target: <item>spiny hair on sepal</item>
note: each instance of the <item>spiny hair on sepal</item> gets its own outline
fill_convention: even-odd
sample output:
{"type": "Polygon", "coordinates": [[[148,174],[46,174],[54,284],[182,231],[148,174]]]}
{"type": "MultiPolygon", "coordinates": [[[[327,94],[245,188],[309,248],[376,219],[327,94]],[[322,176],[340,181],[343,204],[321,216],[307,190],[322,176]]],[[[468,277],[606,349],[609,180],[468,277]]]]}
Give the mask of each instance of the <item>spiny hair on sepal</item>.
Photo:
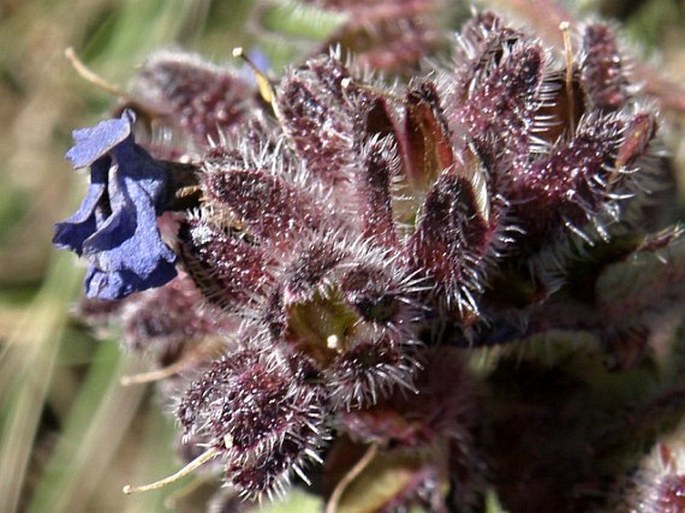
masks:
{"type": "Polygon", "coordinates": [[[637,470],[620,482],[621,489],[616,489],[615,510],[619,513],[677,513],[685,510],[685,448],[682,441],[682,428],[666,437],[659,439],[648,454],[643,457],[637,470]]]}
{"type": "Polygon", "coordinates": [[[186,271],[209,302],[232,312],[247,306],[256,306],[273,286],[275,263],[272,257],[250,241],[248,237],[238,230],[228,230],[197,217],[188,219],[181,223],[177,236],[179,251],[186,271]]]}
{"type": "MultiPolygon", "coordinates": [[[[400,62],[413,62],[436,25],[421,26],[435,0],[311,0],[354,15],[340,22],[338,48],[291,65],[278,79],[256,72],[256,78],[182,54],[159,54],[143,66],[128,98],[149,123],[135,127],[133,111],[73,134],[76,144],[67,155],[76,168],[90,168],[91,184],[76,214],[56,226],[55,243],[91,260],[85,291],[119,303],[90,303],[92,315],[109,320],[119,316],[127,346],[156,356],[162,394],[174,406],[187,467],[153,484],[126,488],[127,493],[155,489],[205,465],[222,468],[225,487],[253,504],[264,495],[283,494],[291,479],[308,483],[305,466],[320,462],[309,491],[329,500],[326,511],[402,511],[418,505],[431,512],[487,510],[482,498],[490,488],[513,513],[549,501],[576,509],[577,492],[605,472],[605,458],[594,451],[594,416],[615,393],[622,372],[631,369],[628,386],[654,373],[674,377],[679,364],[666,340],[673,337],[685,297],[682,233],[666,229],[668,207],[650,209],[651,193],[668,174],[656,140],[659,121],[656,106],[639,98],[613,30],[602,23],[559,27],[564,48],[557,48],[489,12],[477,13],[464,27],[451,54],[397,74],[394,85],[361,68],[374,61],[384,70],[400,62]],[[467,362],[466,350],[487,347],[491,363],[467,362]],[[486,463],[493,463],[491,483],[485,483],[486,463]],[[356,62],[349,56],[356,47],[364,54],[356,62]],[[609,360],[615,373],[604,376],[609,360]]],[[[665,439],[659,469],[642,472],[655,512],[669,511],[683,489],[680,447],[665,439]]],[[[261,14],[282,13],[272,1],[261,14]]]]}
{"type": "Polygon", "coordinates": [[[233,223],[255,238],[260,245],[286,250],[309,233],[324,228],[335,216],[328,206],[285,176],[272,174],[260,169],[222,168],[203,175],[203,183],[207,193],[208,200],[215,210],[226,212],[234,219],[233,223]]]}
{"type": "Polygon", "coordinates": [[[196,380],[192,383],[178,404],[177,414],[186,436],[215,448],[224,466],[227,479],[247,497],[255,497],[262,493],[281,492],[295,468],[301,469],[306,462],[319,459],[317,454],[329,434],[325,419],[328,410],[327,397],[305,359],[295,355],[275,357],[269,353],[275,349],[259,349],[253,343],[225,356],[215,362],[196,380]]]}
{"type": "Polygon", "coordinates": [[[358,210],[361,221],[362,236],[366,239],[390,248],[399,246],[398,234],[393,209],[393,183],[397,181],[400,175],[400,167],[401,163],[395,139],[392,135],[380,137],[377,133],[367,141],[362,150],[362,165],[360,170],[354,175],[358,197],[358,210]]]}
{"type": "MultiPolygon", "coordinates": [[[[434,286],[430,294],[437,299],[436,307],[455,311],[462,317],[478,313],[477,297],[483,292],[487,268],[500,250],[502,243],[498,236],[502,233],[499,223],[499,214],[496,209],[496,204],[488,205],[479,199],[482,192],[480,179],[475,179],[476,175],[462,170],[459,165],[444,171],[426,196],[417,224],[416,230],[408,242],[408,254],[410,265],[434,286]],[[490,211],[482,210],[489,207],[490,211]]],[[[463,163],[463,167],[484,165],[476,155],[471,154],[469,161],[463,163]]]]}
{"type": "Polygon", "coordinates": [[[577,58],[578,66],[586,95],[593,107],[603,110],[614,110],[619,109],[626,104],[631,94],[629,83],[626,73],[626,57],[620,49],[616,37],[616,32],[608,25],[600,23],[591,23],[586,25],[580,30],[581,39],[580,54],[577,58]]]}
{"type": "Polygon", "coordinates": [[[402,340],[390,333],[376,333],[365,337],[359,335],[359,340],[347,350],[338,356],[324,372],[324,378],[330,391],[331,402],[336,410],[348,411],[373,405],[383,398],[398,390],[411,394],[417,393],[414,383],[415,376],[421,368],[419,353],[420,343],[415,340],[402,340]]]}

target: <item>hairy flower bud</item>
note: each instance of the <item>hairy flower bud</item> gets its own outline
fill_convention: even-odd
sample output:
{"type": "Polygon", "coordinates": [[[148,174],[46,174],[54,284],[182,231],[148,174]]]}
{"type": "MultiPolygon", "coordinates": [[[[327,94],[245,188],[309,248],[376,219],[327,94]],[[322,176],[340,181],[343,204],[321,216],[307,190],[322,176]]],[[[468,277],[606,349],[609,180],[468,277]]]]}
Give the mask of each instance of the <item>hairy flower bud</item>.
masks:
{"type": "Polygon", "coordinates": [[[131,84],[131,94],[140,104],[148,115],[161,120],[163,124],[180,131],[200,148],[206,148],[211,141],[219,141],[226,131],[246,121],[252,108],[256,107],[256,87],[235,69],[210,64],[196,55],[167,52],[159,52],[148,59],[131,84]]]}
{"type": "Polygon", "coordinates": [[[307,366],[307,362],[295,356],[289,358],[247,348],[219,359],[197,380],[192,384],[178,405],[177,416],[184,427],[186,436],[192,436],[216,448],[225,467],[227,479],[246,496],[254,496],[264,492],[283,491],[283,485],[289,481],[292,471],[302,474],[301,468],[306,461],[318,459],[317,452],[328,433],[325,426],[326,399],[307,366]]]}
{"type": "Polygon", "coordinates": [[[178,235],[180,253],[188,273],[203,292],[206,299],[222,307],[230,310],[250,304],[261,293],[266,293],[273,278],[269,274],[270,259],[260,249],[252,244],[239,232],[233,233],[228,229],[223,229],[201,219],[189,219],[181,224],[178,235]]]}
{"type": "Polygon", "coordinates": [[[623,67],[624,60],[618,47],[614,33],[607,25],[597,24],[592,24],[587,26],[583,32],[582,47],[582,55],[579,65],[581,72],[581,81],[592,106],[604,110],[615,110],[621,108],[629,100],[628,83],[623,67]]]}

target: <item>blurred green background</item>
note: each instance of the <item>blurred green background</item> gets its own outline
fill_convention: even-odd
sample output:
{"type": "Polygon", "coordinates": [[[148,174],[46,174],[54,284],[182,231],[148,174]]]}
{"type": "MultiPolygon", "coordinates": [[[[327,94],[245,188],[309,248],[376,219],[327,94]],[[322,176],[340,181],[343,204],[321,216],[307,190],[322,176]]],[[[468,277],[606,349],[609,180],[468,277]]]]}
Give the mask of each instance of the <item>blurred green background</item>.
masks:
{"type": "MultiPolygon", "coordinates": [[[[72,45],[89,67],[112,83],[124,85],[148,52],[158,48],[180,47],[195,50],[216,61],[227,60],[233,47],[260,44],[276,69],[293,56],[304,54],[334,26],[335,18],[318,17],[312,22],[306,10],[293,12],[289,4],[251,0],[4,0],[0,5],[0,315],[0,512],[163,512],[176,503],[183,512],[196,509],[183,497],[190,478],[157,492],[130,497],[121,494],[123,484],[149,482],[174,471],[179,466],[174,457],[171,422],[163,416],[151,386],[120,387],[120,376],[144,368],[146,363],[121,354],[114,334],[97,340],[69,314],[80,292],[83,267],[72,254],[51,249],[52,224],[73,212],[86,185],[82,176],[72,172],[62,155],[71,145],[71,129],[94,124],[114,102],[114,98],[78,77],[63,54],[72,45]]],[[[622,1],[585,0],[577,6],[587,13],[601,12],[624,21],[629,38],[675,80],[685,83],[685,3],[677,0],[622,1]]],[[[682,177],[685,154],[682,132],[685,115],[668,113],[667,143],[682,177]]],[[[291,505],[292,511],[302,511],[303,504],[291,505]]]]}

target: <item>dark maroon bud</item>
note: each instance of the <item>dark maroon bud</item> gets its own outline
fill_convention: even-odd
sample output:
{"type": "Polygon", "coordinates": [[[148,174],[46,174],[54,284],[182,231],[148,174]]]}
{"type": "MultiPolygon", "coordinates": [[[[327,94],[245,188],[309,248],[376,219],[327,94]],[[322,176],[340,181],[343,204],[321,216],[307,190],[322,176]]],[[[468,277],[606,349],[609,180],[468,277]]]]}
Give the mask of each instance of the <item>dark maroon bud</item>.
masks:
{"type": "Polygon", "coordinates": [[[184,436],[189,439],[198,432],[197,420],[199,415],[217,399],[221,388],[228,385],[232,376],[242,367],[251,361],[249,352],[245,351],[230,355],[232,358],[224,358],[216,360],[205,370],[200,378],[192,382],[179,403],[176,410],[176,415],[184,430],[184,436]]]}
{"type": "Polygon", "coordinates": [[[299,467],[298,460],[302,459],[302,443],[289,438],[281,442],[272,452],[261,454],[255,458],[245,461],[239,460],[226,465],[225,472],[227,480],[240,491],[241,497],[250,498],[258,497],[265,493],[271,498],[274,492],[282,497],[291,479],[290,475],[295,466],[298,470],[296,471],[305,484],[309,484],[309,480],[299,467]]]}
{"type": "Polygon", "coordinates": [[[319,228],[327,209],[314,201],[307,191],[279,176],[273,175],[261,170],[222,169],[208,172],[204,178],[204,186],[216,209],[223,209],[230,218],[250,236],[256,237],[258,243],[280,248],[291,244],[299,238],[319,228]]]}
{"type": "Polygon", "coordinates": [[[388,138],[380,140],[375,139],[369,142],[365,149],[366,157],[363,168],[358,175],[358,191],[360,198],[359,206],[362,223],[362,234],[364,238],[386,247],[397,247],[398,241],[393,211],[391,187],[393,178],[398,176],[400,163],[396,150],[392,144],[392,139],[388,138]]]}
{"type": "Polygon", "coordinates": [[[255,497],[263,493],[282,492],[293,471],[307,481],[301,469],[306,461],[318,460],[317,452],[327,435],[325,423],[326,398],[317,384],[303,380],[308,375],[298,371],[299,359],[286,359],[270,350],[267,354],[254,348],[246,348],[215,362],[188,390],[178,406],[177,415],[188,435],[193,435],[216,450],[224,464],[227,479],[246,497],[255,497]]]}
{"type": "Polygon", "coordinates": [[[624,73],[623,57],[618,48],[614,33],[607,25],[599,24],[592,24],[585,28],[582,41],[582,56],[579,64],[580,76],[583,86],[592,107],[603,110],[617,110],[624,106],[629,97],[627,89],[628,83],[624,73]]]}
{"type": "Polygon", "coordinates": [[[510,52],[516,42],[523,38],[524,34],[504,25],[503,21],[494,13],[486,11],[478,14],[466,22],[458,37],[455,51],[456,69],[449,75],[458,82],[454,92],[457,104],[466,101],[472,93],[477,84],[491,73],[493,69],[501,60],[505,51],[510,52]]]}
{"type": "Polygon", "coordinates": [[[291,141],[296,154],[306,163],[308,171],[316,178],[326,184],[333,185],[349,180],[348,168],[354,161],[354,149],[356,141],[356,114],[354,109],[346,99],[346,89],[351,83],[352,79],[347,71],[339,61],[331,57],[320,57],[309,61],[305,66],[292,70],[283,80],[277,90],[277,107],[282,123],[282,128],[291,141]]]}
{"type": "Polygon", "coordinates": [[[201,219],[189,219],[181,224],[178,235],[180,254],[186,270],[206,299],[222,308],[233,309],[249,304],[257,297],[264,294],[270,288],[273,278],[269,269],[273,264],[260,248],[249,241],[247,236],[229,228],[223,229],[201,219]]]}
{"type": "Polygon", "coordinates": [[[512,215],[518,220],[528,242],[539,246],[545,237],[561,226],[565,226],[575,233],[579,233],[589,220],[603,211],[611,202],[610,194],[620,191],[627,175],[614,167],[620,154],[622,160],[633,161],[647,145],[647,140],[653,135],[651,118],[638,115],[630,119],[611,114],[604,116],[585,117],[572,139],[557,146],[549,156],[514,170],[507,199],[512,202],[512,215]]]}
{"type": "Polygon", "coordinates": [[[411,265],[434,285],[431,294],[447,309],[457,309],[463,316],[466,312],[477,313],[477,298],[483,288],[483,275],[488,259],[492,254],[495,234],[490,222],[490,205],[483,204],[482,191],[474,187],[475,182],[467,178],[468,173],[474,176],[482,172],[481,164],[477,157],[473,156],[464,166],[473,166],[471,171],[465,170],[459,174],[453,169],[444,171],[426,197],[417,227],[408,244],[408,252],[411,265]]]}
{"type": "Polygon", "coordinates": [[[473,140],[479,141],[488,140],[491,136],[498,140],[506,141],[502,152],[515,154],[528,152],[535,113],[541,103],[535,98],[540,88],[544,66],[543,51],[538,45],[521,43],[502,56],[501,60],[487,76],[471,84],[466,101],[456,106],[456,110],[448,115],[451,122],[455,124],[457,133],[467,132],[473,140]]]}
{"type": "Polygon", "coordinates": [[[256,102],[251,101],[257,89],[234,70],[210,64],[195,55],[167,52],[160,52],[149,59],[135,78],[131,87],[132,94],[152,115],[161,117],[164,123],[181,128],[199,147],[208,147],[210,140],[219,142],[222,132],[244,121],[250,108],[256,107],[256,102]]]}
{"type": "Polygon", "coordinates": [[[416,353],[417,341],[412,348],[411,339],[403,339],[395,332],[388,331],[385,336],[378,336],[370,332],[365,334],[358,330],[355,341],[349,349],[343,351],[331,363],[324,375],[334,408],[346,410],[368,406],[376,403],[383,397],[398,389],[411,394],[416,392],[413,383],[415,375],[420,366],[416,353]]]}

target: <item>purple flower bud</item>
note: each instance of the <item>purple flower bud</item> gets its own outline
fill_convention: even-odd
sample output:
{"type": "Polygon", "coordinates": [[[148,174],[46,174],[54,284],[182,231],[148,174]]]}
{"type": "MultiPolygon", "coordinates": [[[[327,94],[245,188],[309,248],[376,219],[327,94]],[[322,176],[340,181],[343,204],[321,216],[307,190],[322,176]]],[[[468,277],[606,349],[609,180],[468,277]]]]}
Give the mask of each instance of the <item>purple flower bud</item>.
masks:
{"type": "Polygon", "coordinates": [[[248,233],[277,247],[287,246],[307,232],[318,229],[327,210],[323,205],[315,203],[307,193],[281,177],[272,175],[262,170],[254,169],[222,169],[205,174],[205,185],[209,196],[218,207],[234,213],[239,223],[244,224],[248,233]]]}
{"type": "Polygon", "coordinates": [[[524,152],[528,150],[530,132],[532,128],[533,114],[540,102],[534,97],[540,86],[544,64],[544,56],[541,48],[533,44],[516,44],[510,53],[505,53],[500,62],[496,63],[489,76],[473,81],[469,86],[467,101],[458,107],[449,119],[456,123],[458,134],[465,130],[475,141],[481,141],[487,136],[492,134],[507,141],[505,152],[524,152]]]}
{"type": "Polygon", "coordinates": [[[264,295],[272,279],[269,273],[270,260],[261,249],[247,242],[237,233],[232,235],[210,223],[199,220],[189,220],[182,223],[179,232],[181,258],[189,274],[209,301],[227,309],[233,309],[245,306],[257,295],[264,295]]]}
{"type": "Polygon", "coordinates": [[[86,195],[78,211],[64,222],[56,224],[53,242],[57,247],[70,249],[79,255],[87,255],[90,265],[85,281],[86,295],[91,298],[118,299],[135,292],[163,285],[176,276],[175,255],[163,242],[157,224],[157,216],[161,214],[166,193],[166,172],[163,165],[154,159],[142,148],[133,141],[132,126],[136,118],[131,110],[126,110],[120,118],[104,121],[92,128],[74,131],[75,144],[66,155],[75,168],[91,167],[91,182],[86,195]]]}
{"type": "Polygon", "coordinates": [[[476,156],[471,155],[470,160],[461,167],[444,171],[425,198],[422,215],[417,225],[417,229],[408,242],[408,252],[411,264],[422,276],[429,279],[433,285],[432,293],[440,305],[450,310],[456,307],[462,316],[468,312],[478,313],[476,301],[483,289],[483,275],[488,265],[488,259],[496,255],[496,244],[497,216],[492,215],[489,204],[483,198],[478,186],[480,179],[474,178],[483,173],[482,164],[476,156]]]}
{"type": "Polygon", "coordinates": [[[391,144],[392,139],[388,137],[381,139],[374,139],[369,142],[366,149],[365,166],[356,177],[358,182],[358,193],[360,197],[360,213],[363,237],[387,247],[395,247],[399,245],[393,212],[391,184],[393,177],[398,176],[399,161],[396,150],[391,144]]]}
{"type": "Polygon", "coordinates": [[[282,116],[283,129],[292,143],[293,148],[298,157],[305,161],[310,172],[318,179],[327,184],[336,185],[349,179],[349,167],[355,160],[354,148],[359,120],[346,90],[352,83],[352,78],[340,61],[331,57],[311,59],[302,67],[295,69],[284,78],[278,89],[278,109],[282,116]]]}
{"type": "Polygon", "coordinates": [[[607,25],[597,24],[586,26],[583,36],[583,56],[580,64],[581,78],[586,94],[594,107],[605,110],[615,110],[621,108],[626,102],[628,98],[627,88],[628,84],[623,68],[623,58],[618,48],[613,31],[607,25]]]}
{"type": "Polygon", "coordinates": [[[313,382],[307,360],[297,355],[286,357],[273,351],[261,352],[253,348],[246,348],[214,362],[201,378],[193,383],[179,404],[177,414],[188,435],[193,435],[219,449],[228,478],[245,496],[256,496],[263,492],[280,491],[288,481],[291,470],[301,474],[301,467],[305,461],[318,458],[317,453],[328,432],[325,424],[326,398],[320,387],[313,382]]]}
{"type": "Polygon", "coordinates": [[[419,364],[418,360],[409,347],[410,340],[404,340],[396,333],[388,332],[387,336],[373,337],[359,329],[355,335],[357,340],[348,342],[351,346],[334,359],[324,373],[327,386],[330,391],[332,405],[339,410],[348,411],[377,403],[379,399],[386,396],[396,389],[412,394],[417,393],[413,383],[419,364]]]}
{"type": "Polygon", "coordinates": [[[508,198],[515,205],[511,211],[526,233],[525,237],[530,244],[539,246],[543,240],[561,226],[582,228],[588,221],[611,205],[611,193],[625,191],[625,183],[630,176],[615,167],[617,163],[622,167],[630,164],[644,153],[654,134],[654,118],[646,113],[639,113],[629,118],[623,112],[603,115],[585,116],[571,139],[558,144],[549,156],[514,169],[508,198]]]}
{"type": "Polygon", "coordinates": [[[165,123],[178,128],[198,146],[207,147],[210,140],[219,141],[225,131],[242,123],[249,117],[249,111],[257,104],[252,100],[257,90],[251,79],[242,75],[238,69],[213,65],[192,54],[161,52],[151,56],[135,79],[132,88],[134,97],[147,109],[152,113],[162,116],[165,123]]]}

